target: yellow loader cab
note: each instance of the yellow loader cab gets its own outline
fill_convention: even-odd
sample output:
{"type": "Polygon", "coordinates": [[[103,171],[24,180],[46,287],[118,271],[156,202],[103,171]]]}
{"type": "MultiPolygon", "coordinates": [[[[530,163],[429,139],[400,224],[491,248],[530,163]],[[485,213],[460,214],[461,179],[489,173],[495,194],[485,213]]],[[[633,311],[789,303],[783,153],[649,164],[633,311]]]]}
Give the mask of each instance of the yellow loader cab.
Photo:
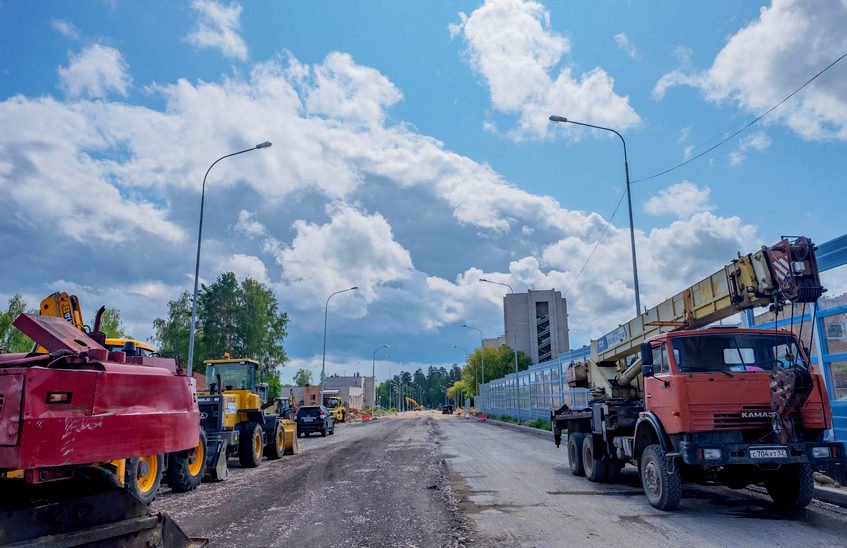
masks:
{"type": "Polygon", "coordinates": [[[283,418],[277,413],[264,411],[274,408],[275,402],[268,397],[268,385],[258,382],[259,362],[248,359],[205,360],[207,390],[198,394],[201,424],[207,435],[208,441],[207,474],[214,480],[225,480],[228,476],[226,462],[228,458],[237,456],[242,467],[255,467],[260,464],[263,455],[272,460],[281,458],[285,454],[295,454],[298,450],[296,443],[296,423],[283,418]]]}
{"type": "Polygon", "coordinates": [[[145,342],[133,339],[123,338],[107,338],[104,346],[111,352],[118,351],[126,351],[128,355],[137,356],[150,357],[157,353],[156,348],[145,342]]]}

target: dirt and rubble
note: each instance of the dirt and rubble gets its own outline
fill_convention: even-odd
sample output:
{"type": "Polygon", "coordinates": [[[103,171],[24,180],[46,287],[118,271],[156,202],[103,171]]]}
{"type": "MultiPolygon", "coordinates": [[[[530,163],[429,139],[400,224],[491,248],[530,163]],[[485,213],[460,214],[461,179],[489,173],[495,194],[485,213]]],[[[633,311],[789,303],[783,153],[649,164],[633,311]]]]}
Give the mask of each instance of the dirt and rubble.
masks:
{"type": "Polygon", "coordinates": [[[210,538],[212,546],[464,546],[471,535],[451,493],[446,464],[441,455],[441,437],[432,414],[408,413],[367,422],[338,425],[335,435],[324,438],[314,436],[300,439],[301,453],[275,462],[264,461],[258,469],[241,469],[232,460],[230,480],[220,483],[204,483],[195,492],[175,494],[163,491],[154,503],[154,508],[168,512],[190,535],[210,538]]]}

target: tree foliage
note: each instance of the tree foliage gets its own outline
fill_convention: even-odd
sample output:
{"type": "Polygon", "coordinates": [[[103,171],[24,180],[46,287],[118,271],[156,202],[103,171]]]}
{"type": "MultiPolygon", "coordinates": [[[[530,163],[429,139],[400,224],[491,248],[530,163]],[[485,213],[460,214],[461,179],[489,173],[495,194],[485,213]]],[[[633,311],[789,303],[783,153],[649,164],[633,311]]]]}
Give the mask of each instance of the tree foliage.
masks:
{"type": "Polygon", "coordinates": [[[293,379],[295,386],[308,386],[312,384],[312,375],[311,371],[300,368],[294,375],[293,379]]]}
{"type": "MultiPolygon", "coordinates": [[[[9,299],[6,311],[0,310],[0,346],[8,352],[12,353],[29,352],[32,348],[34,342],[11,324],[20,314],[27,312],[27,305],[20,294],[16,294],[9,299]]],[[[31,313],[38,313],[34,310],[30,310],[31,313]]]]}
{"type": "Polygon", "coordinates": [[[430,366],[425,373],[421,368],[413,372],[402,371],[377,386],[377,401],[384,407],[395,407],[397,403],[398,388],[402,385],[404,393],[409,395],[421,404],[427,407],[434,407],[445,402],[445,390],[461,379],[462,373],[460,368],[454,364],[451,368],[430,366]]]}
{"type": "MultiPolygon", "coordinates": [[[[469,357],[468,362],[462,370],[462,378],[465,387],[475,394],[479,393],[479,385],[483,379],[483,373],[485,382],[501,378],[515,371],[515,353],[509,346],[502,345],[498,348],[476,349],[469,357]]],[[[522,352],[517,352],[518,370],[522,371],[527,369],[531,364],[531,358],[522,352]]]]}
{"type": "Polygon", "coordinates": [[[133,338],[128,336],[120,316],[120,311],[115,308],[106,308],[101,318],[100,329],[106,336],[108,338],[133,338]]]}
{"type": "MultiPolygon", "coordinates": [[[[271,290],[263,284],[249,277],[239,283],[234,273],[222,273],[211,285],[203,285],[198,297],[198,314],[193,368],[203,371],[202,362],[207,359],[221,359],[226,352],[232,356],[255,359],[261,364],[260,375],[263,382],[268,382],[271,395],[276,397],[280,393],[279,370],[287,360],[283,342],[287,334],[288,314],[279,310],[279,303],[271,290]]],[[[159,318],[154,321],[154,335],[150,338],[162,351],[177,351],[187,360],[191,314],[191,294],[186,291],[175,300],[168,303],[168,314],[166,318],[159,318]]]]}

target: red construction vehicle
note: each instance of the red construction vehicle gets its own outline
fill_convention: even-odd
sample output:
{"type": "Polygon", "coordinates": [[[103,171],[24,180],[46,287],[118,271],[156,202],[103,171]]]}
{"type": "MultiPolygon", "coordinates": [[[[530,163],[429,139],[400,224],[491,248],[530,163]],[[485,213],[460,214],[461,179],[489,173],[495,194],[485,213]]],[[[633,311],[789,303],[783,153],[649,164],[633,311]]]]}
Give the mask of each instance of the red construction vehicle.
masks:
{"type": "Polygon", "coordinates": [[[195,449],[199,433],[199,412],[192,380],[179,368],[150,362],[151,357],[129,357],[123,352],[110,352],[101,345],[106,340],[102,333],[85,334],[61,318],[23,314],[13,324],[48,353],[0,354],[0,486],[0,546],[20,542],[59,545],[188,545],[192,542],[167,516],[153,513],[131,493],[117,485],[124,471],[119,469],[128,458],[138,466],[147,466],[137,458],[195,449]]]}
{"type": "Polygon", "coordinates": [[[762,481],[775,504],[785,507],[805,507],[813,500],[813,472],[818,465],[833,463],[847,467],[843,444],[824,441],[825,432],[831,427],[831,412],[821,376],[809,362],[809,351],[791,331],[716,327],[708,326],[742,311],[769,305],[777,314],[786,303],[814,303],[822,293],[813,243],[802,236],[737,258],[726,267],[591,343],[590,359],[570,364],[567,373],[568,386],[588,388],[591,397],[587,409],[573,410],[564,406],[550,414],[557,447],[566,431],[570,471],[595,482],[614,481],[625,464],[637,466],[647,499],[656,509],[673,510],[680,502],[682,481],[716,481],[734,489],[762,481]]]}

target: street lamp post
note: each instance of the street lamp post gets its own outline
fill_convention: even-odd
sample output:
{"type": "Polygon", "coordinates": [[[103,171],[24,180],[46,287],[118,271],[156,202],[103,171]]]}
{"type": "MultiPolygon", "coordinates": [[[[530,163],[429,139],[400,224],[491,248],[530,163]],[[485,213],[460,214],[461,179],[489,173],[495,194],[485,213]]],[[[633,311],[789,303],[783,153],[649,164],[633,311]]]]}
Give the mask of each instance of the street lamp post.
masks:
{"type": "MultiPolygon", "coordinates": [[[[465,348],[455,345],[453,345],[453,348],[461,350],[465,353],[466,364],[469,364],[468,350],[465,348]]],[[[475,366],[474,369],[474,381],[477,382],[477,372],[475,366]]]]}
{"type": "Polygon", "coordinates": [[[376,348],[373,353],[372,372],[374,398],[373,399],[372,405],[375,409],[376,399],[376,392],[375,369],[375,357],[377,352],[382,349],[386,349],[391,348],[386,343],[381,346],[376,348]]]}
{"type": "Polygon", "coordinates": [[[325,314],[323,336],[323,350],[322,359],[321,382],[321,405],[323,405],[325,382],[325,366],[326,348],[327,330],[328,306],[330,299],[337,294],[359,289],[355,286],[350,288],[332,293],[327,299],[325,305],[325,314]]]}
{"type": "Polygon", "coordinates": [[[188,356],[188,376],[192,376],[195,339],[196,317],[196,311],[198,296],[199,268],[202,234],[204,211],[206,181],[209,173],[214,166],[223,159],[255,150],[272,147],[272,143],[267,140],[250,148],[222,156],[213,162],[207,170],[204,176],[201,193],[201,201],[197,248],[192,305],[190,328],[188,356]]]}
{"type": "MultiPolygon", "coordinates": [[[[481,384],[485,384],[484,369],[484,336],[482,330],[478,328],[470,326],[466,324],[462,324],[462,328],[463,327],[476,330],[480,333],[481,347],[480,345],[481,367],[481,384]]],[[[479,388],[476,392],[480,392],[479,388]]]]}
{"type": "Polygon", "coordinates": [[[628,204],[632,258],[635,298],[636,316],[641,316],[640,296],[637,269],[636,249],[635,244],[633,216],[632,210],[630,177],[629,176],[626,143],[622,135],[616,130],[609,128],[570,120],[565,117],[555,115],[551,115],[548,119],[552,122],[563,123],[569,123],[582,126],[613,132],[619,137],[623,144],[626,182],[626,188],[628,204]]]}

